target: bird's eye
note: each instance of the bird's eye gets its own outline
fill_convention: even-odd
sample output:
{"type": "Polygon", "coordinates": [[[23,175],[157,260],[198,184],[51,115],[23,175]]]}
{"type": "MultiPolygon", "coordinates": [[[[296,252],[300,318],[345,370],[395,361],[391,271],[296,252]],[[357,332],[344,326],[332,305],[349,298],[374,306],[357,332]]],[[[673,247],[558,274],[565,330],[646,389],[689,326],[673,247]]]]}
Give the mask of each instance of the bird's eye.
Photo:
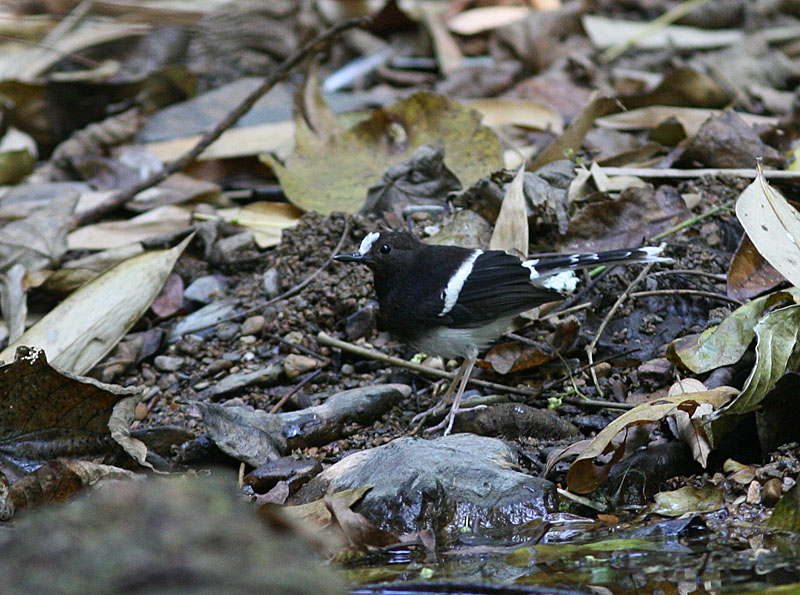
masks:
{"type": "Polygon", "coordinates": [[[391,247],[387,244],[382,244],[378,251],[382,254],[387,254],[391,251],[391,247]]]}

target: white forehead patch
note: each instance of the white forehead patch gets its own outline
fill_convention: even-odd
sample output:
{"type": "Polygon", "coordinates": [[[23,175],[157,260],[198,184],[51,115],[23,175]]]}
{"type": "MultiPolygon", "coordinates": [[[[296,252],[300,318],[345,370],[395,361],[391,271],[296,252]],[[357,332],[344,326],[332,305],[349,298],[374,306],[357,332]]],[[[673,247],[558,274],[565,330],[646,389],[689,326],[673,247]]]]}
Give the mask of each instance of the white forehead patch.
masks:
{"type": "Polygon", "coordinates": [[[366,255],[370,250],[373,244],[381,235],[377,232],[370,232],[365,236],[361,242],[358,252],[362,257],[366,255]]]}

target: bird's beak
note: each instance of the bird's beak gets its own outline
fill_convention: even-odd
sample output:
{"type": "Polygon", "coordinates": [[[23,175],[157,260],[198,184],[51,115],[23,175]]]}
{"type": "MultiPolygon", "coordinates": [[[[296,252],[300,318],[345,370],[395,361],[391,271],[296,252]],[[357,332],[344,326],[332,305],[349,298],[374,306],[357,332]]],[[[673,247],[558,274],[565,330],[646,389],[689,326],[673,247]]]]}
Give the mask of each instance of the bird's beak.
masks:
{"type": "Polygon", "coordinates": [[[348,253],[338,254],[333,257],[335,261],[336,260],[342,262],[362,262],[365,258],[358,252],[353,253],[348,253]]]}

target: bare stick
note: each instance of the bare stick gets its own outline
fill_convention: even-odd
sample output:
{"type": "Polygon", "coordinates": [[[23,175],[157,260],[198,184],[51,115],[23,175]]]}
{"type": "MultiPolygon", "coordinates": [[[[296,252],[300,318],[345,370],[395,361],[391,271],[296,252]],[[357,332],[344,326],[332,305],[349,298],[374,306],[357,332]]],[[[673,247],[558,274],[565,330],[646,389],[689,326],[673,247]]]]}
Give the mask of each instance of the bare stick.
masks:
{"type": "Polygon", "coordinates": [[[117,192],[94,208],[86,210],[75,219],[75,227],[92,222],[120,208],[138,193],[159,183],[175,172],[181,171],[191,163],[229,128],[251,109],[254,104],[276,84],[286,76],[288,72],[320,46],[327,43],[346,30],[366,24],[370,20],[366,18],[357,18],[343,21],[329,28],[296,51],[283,62],[265,79],[263,83],[202,138],[191,150],[159,172],[136,184],[117,192]]]}
{"type": "MultiPolygon", "coordinates": [[[[438,378],[442,378],[452,381],[455,374],[414,363],[373,350],[358,346],[335,338],[321,331],[317,336],[317,341],[322,344],[337,348],[365,358],[383,362],[392,365],[406,368],[419,373],[438,378]]],[[[501,391],[535,398],[540,397],[541,391],[499,384],[470,377],[469,384],[486,388],[497,391],[501,391]]],[[[561,399],[567,403],[581,407],[598,407],[629,410],[634,406],[629,404],[566,397],[561,399]]]]}
{"type": "Polygon", "coordinates": [[[631,293],[629,297],[643,297],[665,295],[695,295],[732,303],[738,306],[744,305],[744,302],[729,297],[725,295],[707,291],[690,289],[667,289],[663,290],[656,290],[636,292],[631,293]]]}

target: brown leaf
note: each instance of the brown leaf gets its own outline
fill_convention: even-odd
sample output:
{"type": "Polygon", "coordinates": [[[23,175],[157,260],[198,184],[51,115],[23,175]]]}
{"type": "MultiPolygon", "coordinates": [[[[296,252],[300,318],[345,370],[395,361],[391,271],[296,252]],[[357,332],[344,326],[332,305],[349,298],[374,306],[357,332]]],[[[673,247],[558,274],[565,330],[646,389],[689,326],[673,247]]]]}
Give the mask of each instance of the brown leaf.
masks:
{"type": "Polygon", "coordinates": [[[679,194],[670,187],[661,187],[656,190],[650,186],[628,188],[622,192],[617,200],[595,203],[582,208],[570,221],[567,235],[571,240],[559,247],[563,251],[602,251],[639,245],[643,240],[668,229],[689,214],[679,194]]]}
{"type": "Polygon", "coordinates": [[[171,316],[177,312],[183,307],[184,295],[184,284],[180,274],[172,273],[167,279],[159,295],[151,304],[152,311],[158,316],[164,318],[171,316]]]}
{"type": "Polygon", "coordinates": [[[785,280],[782,274],[764,259],[753,244],[748,235],[744,234],[730,263],[727,274],[727,295],[738,300],[746,300],[754,297],[773,288],[785,280]]]}
{"type": "Polygon", "coordinates": [[[567,474],[567,483],[570,490],[577,493],[587,493],[593,491],[605,480],[612,468],[622,457],[625,451],[625,437],[623,433],[622,440],[615,443],[614,439],[629,428],[661,420],[676,409],[686,411],[690,416],[700,404],[709,403],[717,410],[740,391],[729,387],[720,387],[716,389],[697,393],[690,393],[655,399],[642,404],[616,418],[594,438],[571,466],[567,474]],[[594,459],[605,454],[612,454],[611,459],[603,464],[596,464],[594,459]]]}
{"type": "Polygon", "coordinates": [[[388,546],[399,542],[398,536],[377,527],[364,516],[351,510],[349,505],[342,499],[328,496],[324,498],[325,505],[334,518],[352,546],[359,549],[388,546]]]}
{"type": "Polygon", "coordinates": [[[487,354],[484,360],[490,364],[495,371],[501,374],[513,373],[539,366],[553,359],[556,355],[555,350],[549,345],[542,343],[534,346],[513,342],[506,342],[494,346],[487,354]]]}
{"type": "Polygon", "coordinates": [[[114,406],[120,399],[141,392],[138,388],[125,389],[102,384],[91,379],[82,379],[57,371],[48,364],[43,351],[20,347],[14,362],[0,368],[0,470],[12,479],[32,470],[50,460],[62,455],[76,456],[86,454],[113,451],[108,424],[114,406]]]}

